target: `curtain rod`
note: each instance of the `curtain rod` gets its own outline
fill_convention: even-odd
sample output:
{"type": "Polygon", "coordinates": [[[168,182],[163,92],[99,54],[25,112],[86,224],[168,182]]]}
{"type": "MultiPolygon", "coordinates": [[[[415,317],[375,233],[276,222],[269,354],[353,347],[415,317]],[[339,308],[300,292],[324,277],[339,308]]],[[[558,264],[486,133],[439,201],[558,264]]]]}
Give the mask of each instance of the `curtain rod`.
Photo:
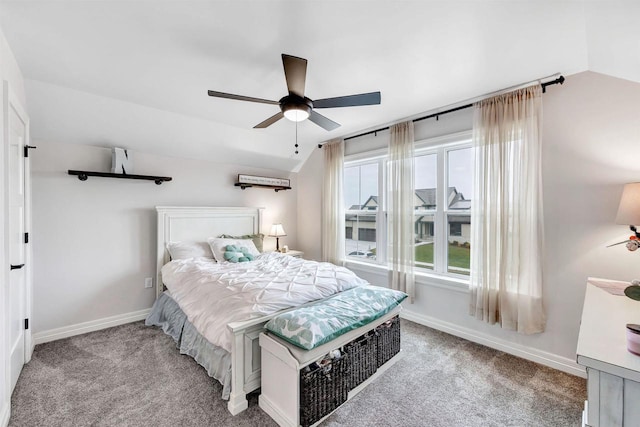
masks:
{"type": "MultiPolygon", "coordinates": [[[[556,74],[533,81],[504,89],[490,93],[462,102],[467,102],[463,105],[459,106],[420,117],[412,120],[414,123],[420,121],[435,117],[438,121],[439,116],[469,108],[473,106],[475,102],[528,86],[535,82],[556,76],[560,73],[556,73],[556,74]]],[[[552,85],[558,84],[562,85],[566,79],[560,74],[559,77],[547,82],[541,83],[543,93],[546,93],[546,87],[552,85]]],[[[391,127],[387,126],[381,128],[369,131],[345,138],[344,141],[349,140],[387,130],[391,127]]],[[[319,143],[317,148],[321,148],[325,143],[319,143]]]]}

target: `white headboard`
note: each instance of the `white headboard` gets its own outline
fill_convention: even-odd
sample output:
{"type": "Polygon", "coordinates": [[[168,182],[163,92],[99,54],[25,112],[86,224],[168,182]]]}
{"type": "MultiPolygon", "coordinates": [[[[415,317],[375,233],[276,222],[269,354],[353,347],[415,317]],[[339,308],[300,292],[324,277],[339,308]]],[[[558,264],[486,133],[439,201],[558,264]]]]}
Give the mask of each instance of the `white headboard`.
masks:
{"type": "Polygon", "coordinates": [[[261,211],[265,208],[235,207],[182,207],[161,206],[156,207],[157,215],[157,253],[156,296],[160,296],[164,290],[161,275],[161,269],[170,259],[166,244],[172,241],[205,241],[211,237],[217,237],[222,234],[240,235],[260,233],[261,225],[261,211]]]}

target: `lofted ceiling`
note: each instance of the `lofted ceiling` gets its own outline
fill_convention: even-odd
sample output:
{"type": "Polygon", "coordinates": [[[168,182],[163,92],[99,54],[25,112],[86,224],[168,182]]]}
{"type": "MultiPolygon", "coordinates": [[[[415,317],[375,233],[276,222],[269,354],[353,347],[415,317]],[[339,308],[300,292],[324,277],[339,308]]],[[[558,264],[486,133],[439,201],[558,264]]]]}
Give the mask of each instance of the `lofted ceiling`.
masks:
{"type": "Polygon", "coordinates": [[[290,171],[297,171],[319,142],[344,136],[557,72],[569,74],[589,69],[591,63],[627,79],[640,79],[634,68],[640,56],[640,39],[628,9],[639,10],[632,2],[530,1],[346,1],[276,0],[254,1],[0,1],[0,25],[23,73],[34,140],[121,147],[162,155],[203,159],[290,171]],[[298,124],[299,155],[294,154],[296,124],[284,119],[263,130],[252,127],[279,111],[277,106],[207,97],[207,89],[267,99],[278,100],[287,93],[280,54],[284,53],[308,59],[306,95],[313,99],[376,91],[382,92],[382,105],[325,109],[320,112],[343,126],[329,133],[308,121],[298,124]],[[611,66],[607,38],[624,40],[627,59],[618,59],[618,66],[611,66]],[[610,14],[626,17],[623,25],[610,14]]]}

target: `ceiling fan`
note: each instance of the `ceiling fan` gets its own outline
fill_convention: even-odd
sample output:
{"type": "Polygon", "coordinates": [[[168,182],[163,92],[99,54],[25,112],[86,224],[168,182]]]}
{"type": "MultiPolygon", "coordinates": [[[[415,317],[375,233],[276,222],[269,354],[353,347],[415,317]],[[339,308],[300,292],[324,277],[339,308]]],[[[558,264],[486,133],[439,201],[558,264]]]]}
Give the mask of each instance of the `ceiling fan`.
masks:
{"type": "Polygon", "coordinates": [[[380,104],[381,100],[380,92],[376,92],[313,100],[309,99],[304,95],[307,64],[307,60],[298,57],[282,54],[283,66],[289,94],[277,101],[268,100],[257,98],[231,94],[209,90],[209,96],[275,105],[279,105],[281,111],[253,127],[256,128],[266,128],[284,117],[292,121],[297,122],[307,119],[328,131],[338,128],[341,125],[314,111],[314,109],[371,105],[380,104]]]}

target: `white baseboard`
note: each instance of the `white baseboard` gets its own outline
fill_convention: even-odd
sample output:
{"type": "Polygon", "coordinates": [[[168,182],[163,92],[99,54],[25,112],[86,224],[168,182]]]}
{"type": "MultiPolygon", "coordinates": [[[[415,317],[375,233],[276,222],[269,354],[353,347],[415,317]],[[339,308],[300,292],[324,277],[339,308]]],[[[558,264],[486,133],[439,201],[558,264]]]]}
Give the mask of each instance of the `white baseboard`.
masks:
{"type": "Polygon", "coordinates": [[[33,338],[34,344],[40,344],[86,333],[100,330],[145,319],[149,313],[151,309],[145,309],[137,311],[109,317],[81,323],[44,331],[33,334],[33,338]]]}
{"type": "Polygon", "coordinates": [[[464,327],[428,316],[404,309],[399,315],[405,319],[458,337],[502,351],[509,354],[541,364],[567,373],[581,377],[586,378],[586,373],[585,368],[577,364],[574,360],[526,346],[514,343],[504,340],[464,327]]]}
{"type": "Polygon", "coordinates": [[[3,427],[7,427],[10,419],[10,403],[2,403],[2,407],[0,409],[0,426],[3,427]]]}

